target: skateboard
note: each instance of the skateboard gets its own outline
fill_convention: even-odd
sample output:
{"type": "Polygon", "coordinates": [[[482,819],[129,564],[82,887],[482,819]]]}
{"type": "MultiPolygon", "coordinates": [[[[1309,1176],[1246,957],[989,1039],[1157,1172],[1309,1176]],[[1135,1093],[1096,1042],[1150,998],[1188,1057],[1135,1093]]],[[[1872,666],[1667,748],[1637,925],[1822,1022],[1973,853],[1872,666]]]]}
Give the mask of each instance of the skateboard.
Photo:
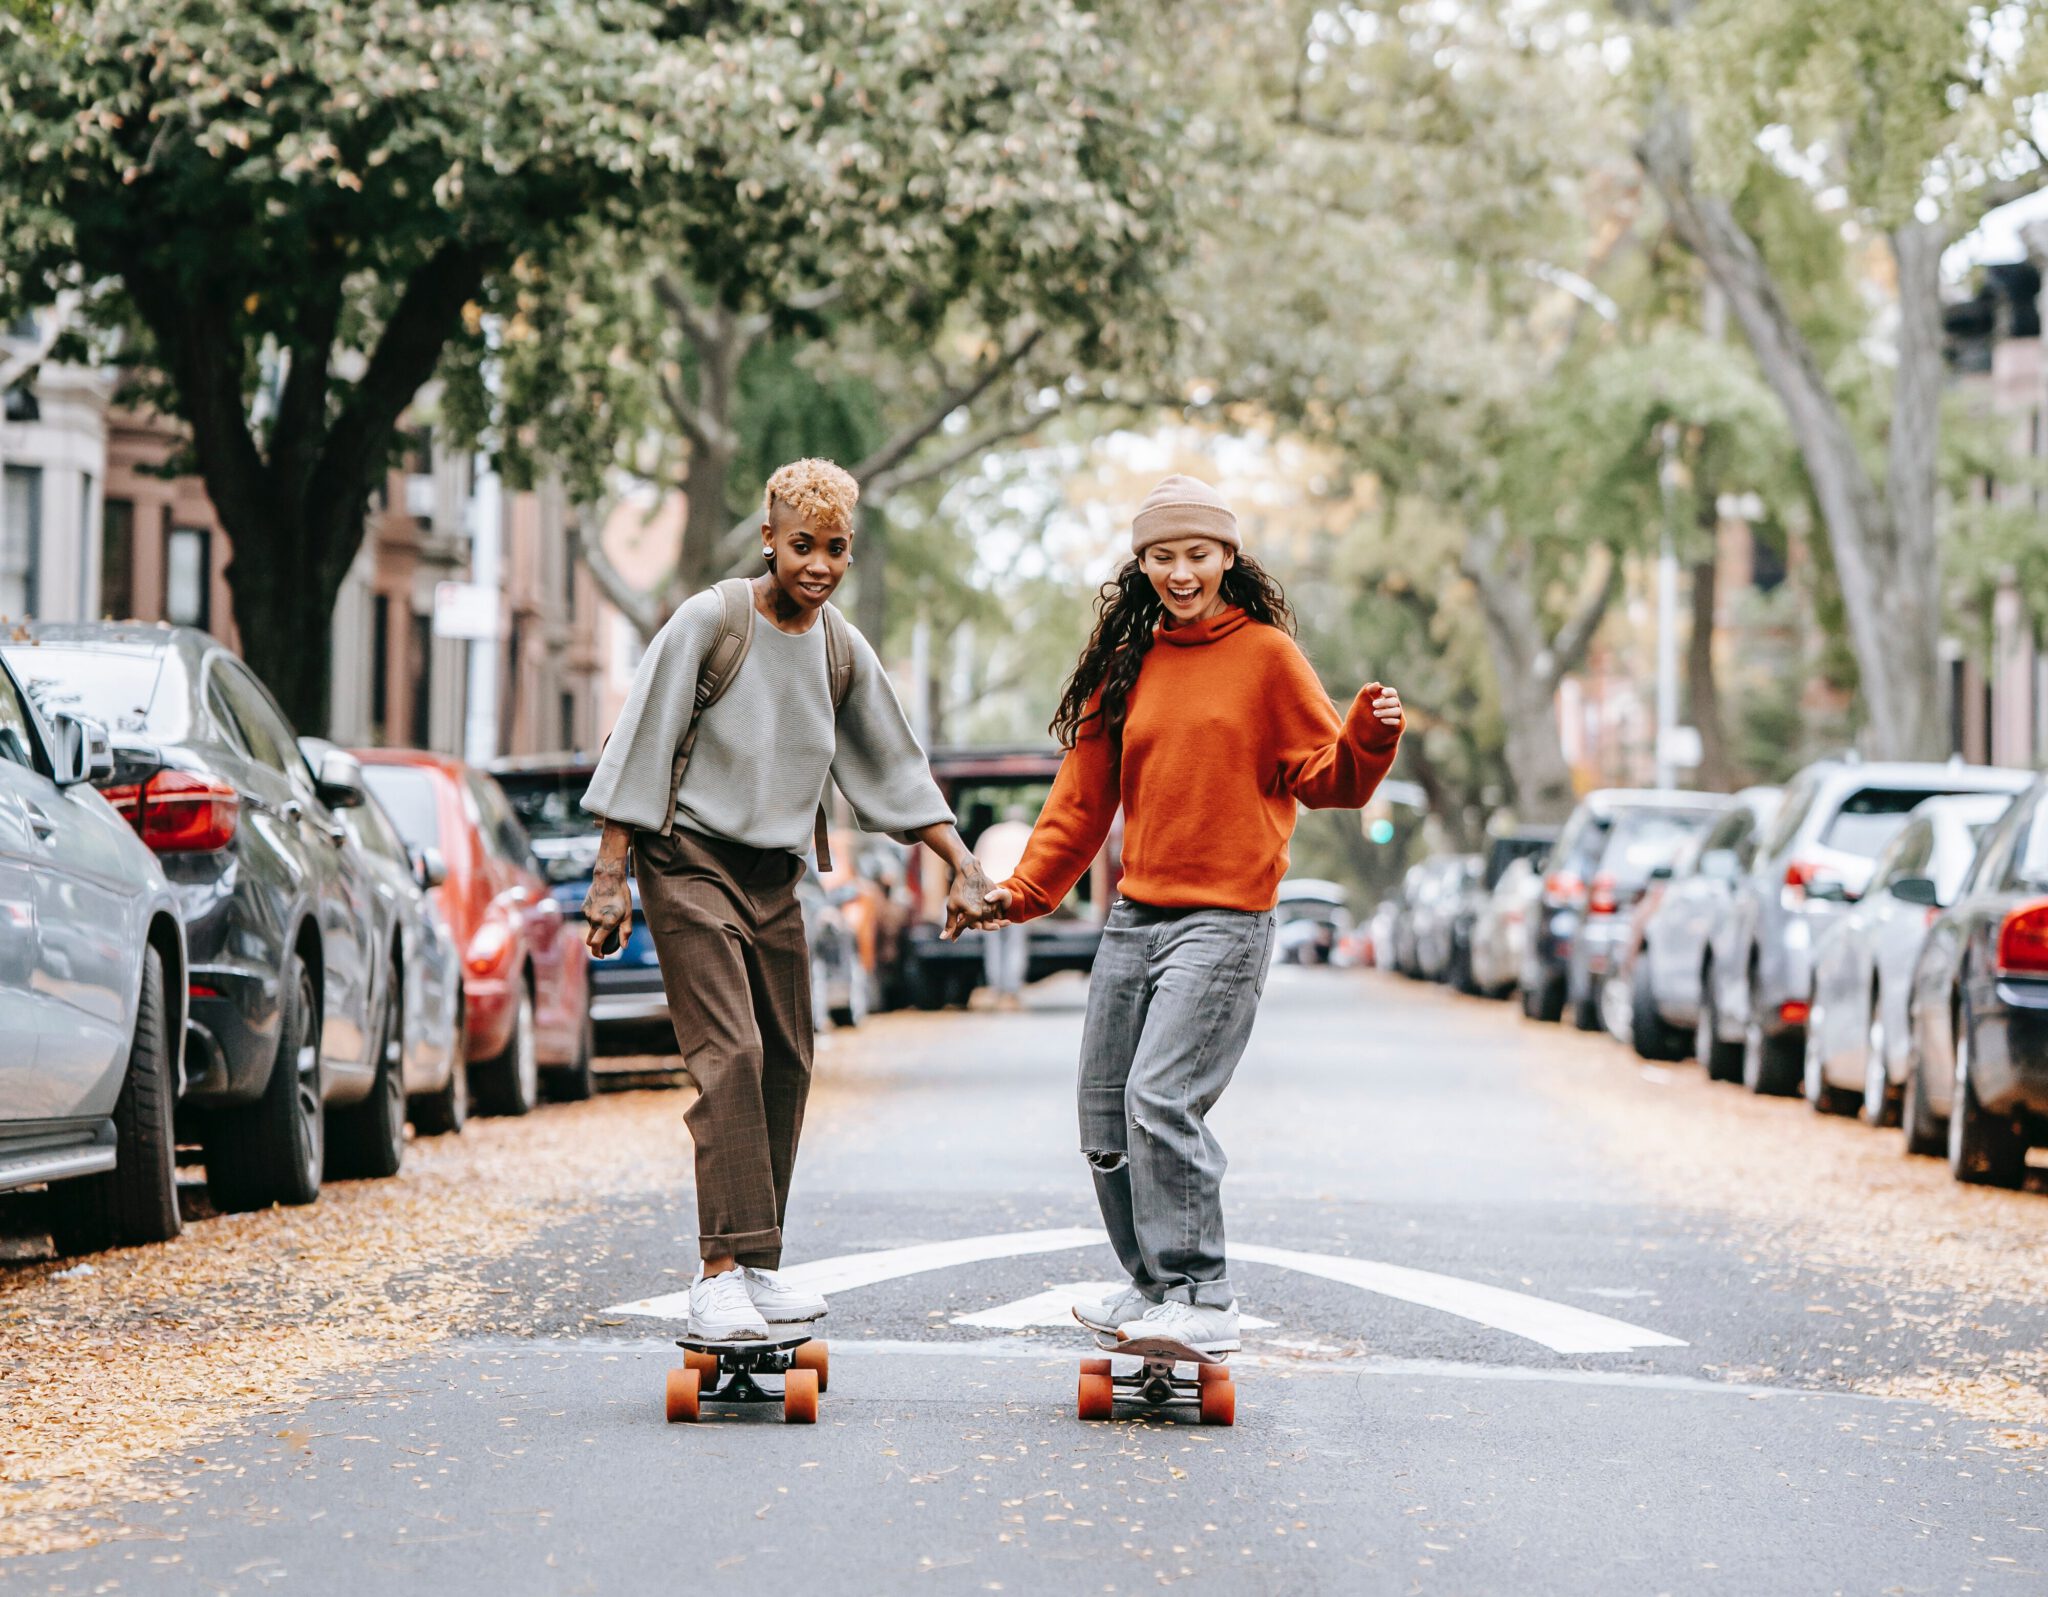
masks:
{"type": "Polygon", "coordinates": [[[1154,1411],[1175,1404],[1195,1404],[1202,1424],[1231,1426],[1235,1418],[1235,1386],[1227,1368],[1227,1356],[1206,1352],[1170,1338],[1153,1336],[1118,1342],[1113,1335],[1097,1335],[1100,1348],[1143,1360],[1140,1370],[1118,1376],[1108,1357],[1082,1360],[1077,1405],[1080,1419],[1111,1419],[1119,1395],[1154,1411]],[[1193,1366],[1193,1377],[1177,1373],[1183,1364],[1193,1366]]]}
{"type": "Polygon", "coordinates": [[[687,1336],[676,1339],[685,1352],[685,1366],[668,1371],[666,1387],[666,1416],[669,1423],[698,1420],[702,1403],[736,1404],[781,1403],[786,1423],[815,1424],[819,1398],[828,1386],[829,1354],[827,1342],[813,1338],[810,1331],[780,1328],[768,1339],[714,1341],[687,1336]],[[765,1389],[756,1382],[757,1375],[781,1376],[781,1390],[765,1389]]]}

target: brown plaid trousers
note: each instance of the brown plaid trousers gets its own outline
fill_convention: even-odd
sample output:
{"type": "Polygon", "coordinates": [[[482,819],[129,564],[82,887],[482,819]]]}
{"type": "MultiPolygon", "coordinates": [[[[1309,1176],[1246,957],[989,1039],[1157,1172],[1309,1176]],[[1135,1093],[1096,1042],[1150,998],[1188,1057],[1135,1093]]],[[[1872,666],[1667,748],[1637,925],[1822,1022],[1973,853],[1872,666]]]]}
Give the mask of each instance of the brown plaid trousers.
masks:
{"type": "Polygon", "coordinates": [[[678,1044],[700,1094],[684,1115],[694,1140],[701,1257],[732,1255],[740,1264],[773,1269],[779,1264],[788,1194],[811,1079],[813,1036],[809,959],[796,885],[805,867],[801,857],[779,849],[758,849],[678,828],[666,837],[644,831],[634,834],[635,867],[643,913],[656,947],[678,1044]]]}

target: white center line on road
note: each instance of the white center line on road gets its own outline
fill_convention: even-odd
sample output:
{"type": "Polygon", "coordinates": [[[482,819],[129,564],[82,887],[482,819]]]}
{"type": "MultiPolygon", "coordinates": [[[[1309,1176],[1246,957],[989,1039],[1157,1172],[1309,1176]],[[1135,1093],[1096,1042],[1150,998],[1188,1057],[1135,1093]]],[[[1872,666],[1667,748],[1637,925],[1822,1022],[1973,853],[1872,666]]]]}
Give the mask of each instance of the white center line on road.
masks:
{"type": "MultiPolygon", "coordinates": [[[[1559,1354],[1620,1353],[1642,1348],[1687,1346],[1683,1340],[1586,1310],[1491,1285],[1404,1266],[1251,1244],[1232,1244],[1231,1258],[1291,1269],[1439,1311],[1533,1341],[1559,1354]]],[[[1107,1244],[1104,1234],[1086,1227],[994,1234],[843,1255],[785,1268],[784,1277],[827,1296],[892,1279],[999,1258],[1017,1257],[1107,1244]]],[[[684,1320],[688,1313],[687,1290],[612,1306],[603,1312],[684,1320]]]]}

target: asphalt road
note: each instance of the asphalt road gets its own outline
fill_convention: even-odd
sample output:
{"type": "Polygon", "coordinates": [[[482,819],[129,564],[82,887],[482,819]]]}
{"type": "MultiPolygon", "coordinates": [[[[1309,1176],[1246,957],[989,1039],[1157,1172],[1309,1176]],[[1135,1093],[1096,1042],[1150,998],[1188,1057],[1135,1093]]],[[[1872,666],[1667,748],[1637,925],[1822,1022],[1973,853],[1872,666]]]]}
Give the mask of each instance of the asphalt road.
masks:
{"type": "MultiPolygon", "coordinates": [[[[661,1413],[662,1374],[676,1359],[661,1299],[682,1289],[693,1261],[688,1191],[615,1185],[543,1219],[528,1242],[497,1258],[416,1262],[482,1273],[483,1306],[428,1348],[321,1377],[203,1442],[135,1465],[88,1519],[98,1543],[0,1564],[0,1584],[26,1592],[340,1592],[1129,1593],[1170,1585],[1230,1593],[1762,1594],[2048,1592],[2048,1450],[1979,1411],[1882,1395],[1890,1384],[2048,1342],[2039,1294],[2017,1289],[1949,1325],[1926,1275],[1897,1285],[1726,1198],[1675,1183],[1657,1140],[1767,1135],[1791,1204],[1828,1196],[1835,1159],[1876,1135],[1784,1104],[1729,1107],[1675,1070],[1648,1072],[1611,1045],[1377,974],[1276,971],[1248,1057],[1213,1120],[1232,1162],[1225,1193],[1242,1308],[1266,1321],[1235,1361],[1239,1423],[1228,1430],[1135,1413],[1088,1425],[1073,1415],[1079,1328],[1060,1324],[1062,1290],[1112,1277],[1074,1138],[1072,1087],[1081,987],[1047,986],[1025,1014],[890,1015],[829,1040],[793,1201],[791,1263],[833,1281],[833,1377],[815,1428],[785,1426],[771,1407],[670,1427],[661,1413]]],[[[683,1141],[680,1091],[646,1089],[589,1109],[649,1123],[683,1141]]],[[[1999,1195],[2024,1225],[2048,1197],[1999,1195]]]]}

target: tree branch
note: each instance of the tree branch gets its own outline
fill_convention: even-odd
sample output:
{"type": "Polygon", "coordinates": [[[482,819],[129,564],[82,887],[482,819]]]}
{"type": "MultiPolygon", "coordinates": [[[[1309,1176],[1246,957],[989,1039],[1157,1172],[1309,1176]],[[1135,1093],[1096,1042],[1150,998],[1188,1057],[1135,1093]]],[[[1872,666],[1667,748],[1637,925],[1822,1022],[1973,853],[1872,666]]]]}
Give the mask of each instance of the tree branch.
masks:
{"type": "Polygon", "coordinates": [[[33,345],[18,353],[0,358],[0,393],[7,391],[31,377],[48,357],[69,326],[81,298],[77,291],[67,289],[60,293],[50,308],[50,313],[39,326],[33,345]]]}
{"type": "Polygon", "coordinates": [[[913,451],[942,426],[948,416],[980,397],[999,379],[1022,362],[1041,340],[1044,329],[1033,327],[1014,347],[997,357],[974,376],[945,391],[938,400],[923,416],[897,433],[851,471],[856,481],[864,485],[900,464],[913,451]]]}
{"type": "Polygon", "coordinates": [[[1606,572],[1598,588],[1585,599],[1578,610],[1557,633],[1550,646],[1551,667],[1547,674],[1553,686],[1582,662],[1593,637],[1613,600],[1621,592],[1622,562],[1609,550],[1606,572]]]}
{"type": "Polygon", "coordinates": [[[602,534],[617,500],[609,500],[579,508],[572,532],[574,552],[595,580],[603,596],[629,620],[644,641],[650,643],[664,621],[657,598],[634,587],[615,566],[603,546],[602,534]]]}
{"type": "Polygon", "coordinates": [[[881,502],[894,494],[947,475],[997,445],[1035,430],[1054,410],[1019,416],[991,426],[944,453],[876,475],[864,485],[868,496],[873,502],[881,502]]]}

